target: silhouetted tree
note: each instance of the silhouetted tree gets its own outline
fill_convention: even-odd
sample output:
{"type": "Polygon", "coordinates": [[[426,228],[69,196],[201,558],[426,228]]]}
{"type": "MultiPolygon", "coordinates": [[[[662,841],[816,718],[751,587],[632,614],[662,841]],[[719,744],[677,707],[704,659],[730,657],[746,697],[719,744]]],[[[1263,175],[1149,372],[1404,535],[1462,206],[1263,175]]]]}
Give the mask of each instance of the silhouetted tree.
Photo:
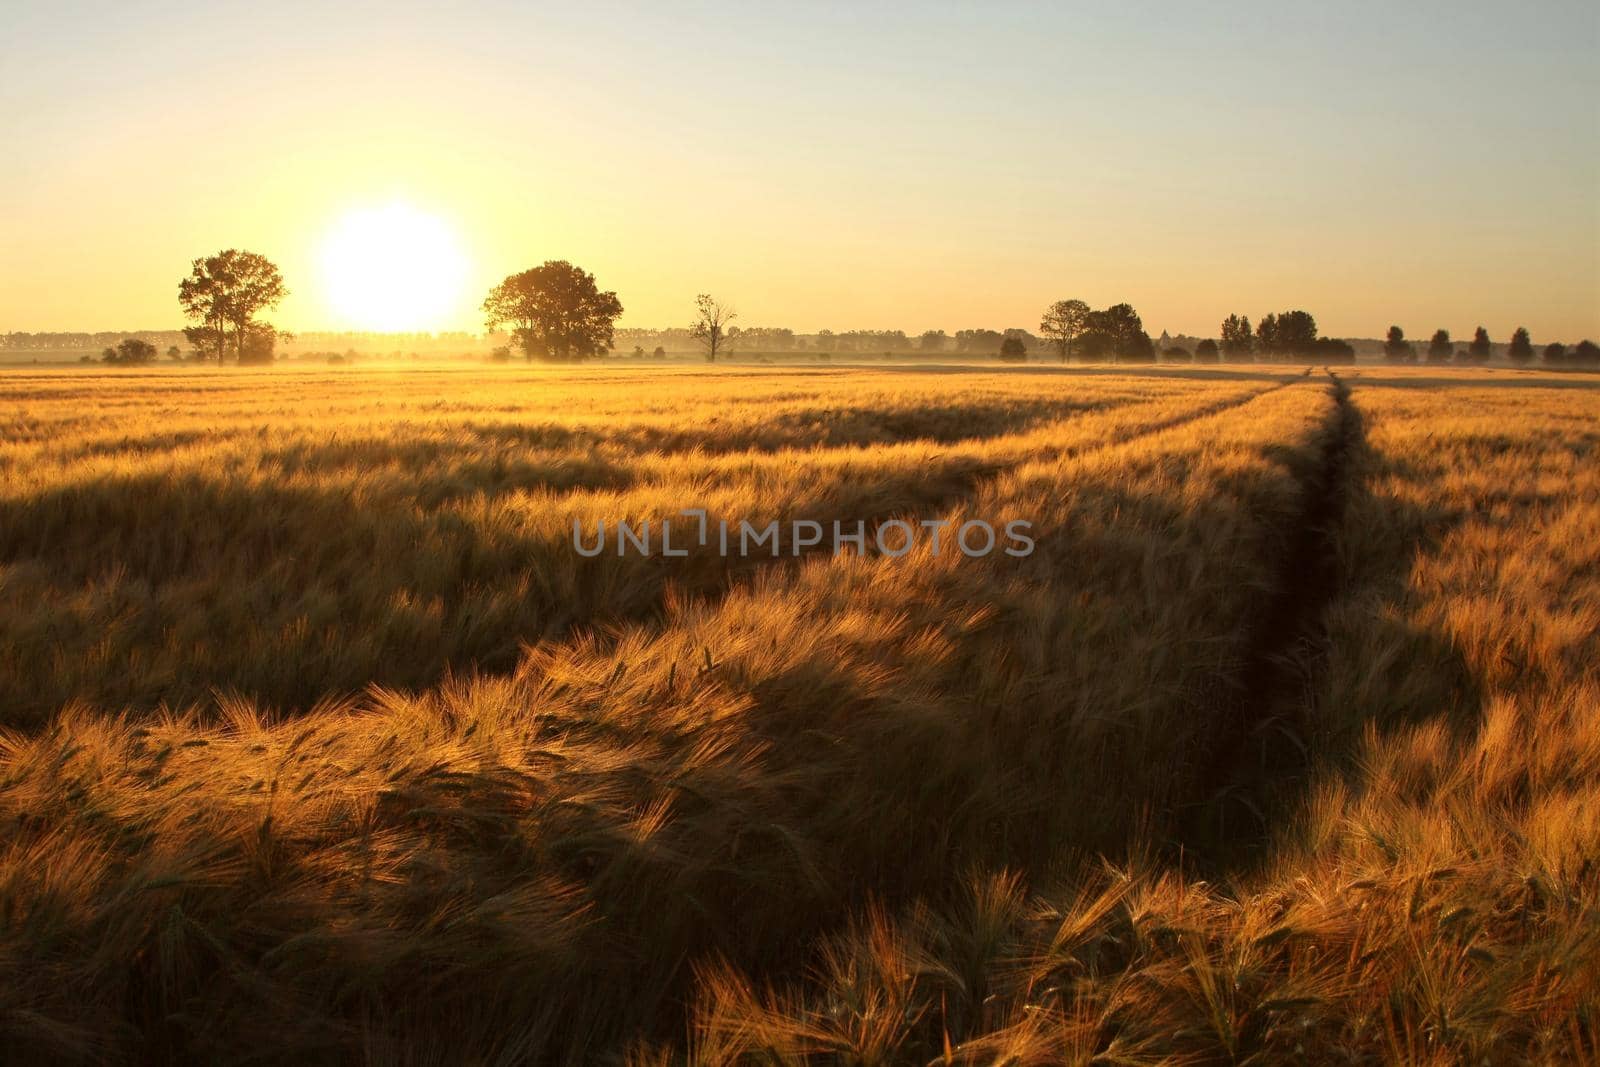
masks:
{"type": "Polygon", "coordinates": [[[1509,344],[1507,352],[1508,358],[1517,363],[1524,364],[1531,362],[1534,357],[1534,350],[1529,332],[1526,328],[1518,327],[1515,331],[1509,344]]]}
{"type": "Polygon", "coordinates": [[[948,338],[944,330],[928,330],[921,335],[919,341],[919,350],[927,352],[941,352],[945,349],[948,338]]]}
{"type": "Polygon", "coordinates": [[[1391,362],[1400,363],[1413,363],[1417,361],[1417,356],[1414,346],[1409,342],[1405,340],[1404,332],[1400,326],[1394,325],[1389,328],[1384,348],[1386,359],[1391,362]]]}
{"type": "Polygon", "coordinates": [[[1256,345],[1259,352],[1269,355],[1302,358],[1312,358],[1317,340],[1317,327],[1314,317],[1302,310],[1294,310],[1276,314],[1268,314],[1257,324],[1256,345]]]}
{"type": "Polygon", "coordinates": [[[1169,346],[1161,352],[1163,362],[1187,363],[1192,362],[1194,358],[1192,353],[1187,349],[1181,346],[1169,346]]]}
{"type": "Polygon", "coordinates": [[[1548,365],[1560,365],[1566,362],[1568,353],[1564,344],[1552,342],[1543,349],[1543,362],[1548,365]]]}
{"type": "Polygon", "coordinates": [[[696,317],[690,327],[690,336],[699,341],[704,348],[707,362],[715,362],[719,351],[729,334],[729,324],[738,315],[732,308],[724,305],[708,294],[700,294],[696,299],[696,317]]]}
{"type": "Polygon", "coordinates": [[[1583,340],[1576,345],[1569,359],[1570,363],[1581,366],[1590,367],[1600,365],[1600,347],[1590,340],[1583,340]]]}
{"type": "Polygon", "coordinates": [[[1427,354],[1428,362],[1437,364],[1449,362],[1453,354],[1454,348],[1448,330],[1442,328],[1435,331],[1430,341],[1427,354]]]}
{"type": "Polygon", "coordinates": [[[179,303],[186,317],[198,324],[185,329],[185,334],[202,358],[212,356],[222,363],[231,329],[236,357],[243,350],[247,335],[252,329],[272,329],[269,325],[256,321],[255,315],[277,305],[288,293],[279,269],[263,255],[229,248],[212,256],[193,261],[191,274],[179,283],[179,303]]]}
{"type": "Polygon", "coordinates": [[[993,352],[1003,339],[1003,335],[996,331],[987,329],[958,330],[955,336],[958,351],[984,353],[993,352]]]}
{"type": "Polygon", "coordinates": [[[275,345],[279,335],[273,328],[254,324],[245,332],[238,357],[240,365],[257,364],[270,364],[275,359],[275,345]]]}
{"type": "Polygon", "coordinates": [[[182,353],[180,347],[174,344],[169,346],[166,352],[167,357],[173,361],[181,361],[182,357],[182,353]]]}
{"type": "Polygon", "coordinates": [[[1141,318],[1129,304],[1121,303],[1101,311],[1092,311],[1086,317],[1083,331],[1078,341],[1085,359],[1114,359],[1121,362],[1147,362],[1155,360],[1155,346],[1143,328],[1141,318]]]}
{"type": "Polygon", "coordinates": [[[1463,354],[1464,362],[1485,363],[1490,360],[1492,349],[1491,342],[1485,327],[1480,326],[1475,329],[1474,338],[1463,354]]]}
{"type": "Polygon", "coordinates": [[[1219,359],[1219,347],[1214,340],[1208,338],[1202,340],[1197,344],[1194,354],[1194,360],[1198,363],[1217,363],[1219,359]]]}
{"type": "Polygon", "coordinates": [[[1040,339],[1026,329],[1013,327],[1003,331],[1003,338],[1014,338],[1020,341],[1023,345],[1025,352],[1031,352],[1039,347],[1040,339]]]}
{"type": "Polygon", "coordinates": [[[1352,345],[1342,340],[1325,337],[1321,337],[1314,341],[1304,355],[1315,362],[1325,364],[1350,364],[1356,362],[1355,351],[1352,345]]]}
{"type": "Polygon", "coordinates": [[[115,347],[108,347],[102,352],[101,361],[111,365],[126,366],[146,365],[156,358],[157,350],[153,344],[137,338],[126,338],[115,347]]]}
{"type": "Polygon", "coordinates": [[[1075,343],[1084,330],[1086,318],[1090,313],[1089,305],[1080,300],[1073,299],[1054,302],[1042,316],[1040,327],[1041,333],[1049,342],[1057,347],[1061,362],[1065,362],[1071,357],[1075,343]]]}
{"type": "Polygon", "coordinates": [[[1254,337],[1250,321],[1244,316],[1230,314],[1223,322],[1220,329],[1221,343],[1221,351],[1229,360],[1240,361],[1248,359],[1254,347],[1254,337]]]}
{"type": "Polygon", "coordinates": [[[534,357],[561,362],[582,360],[610,350],[614,337],[614,321],[624,311],[614,291],[599,291],[594,276],[566,261],[547,261],[544,265],[510,276],[492,290],[483,303],[487,331],[493,332],[504,323],[512,327],[511,334],[530,362],[534,357]]]}
{"type": "Polygon", "coordinates": [[[1017,336],[1003,337],[998,353],[999,358],[1004,361],[1013,362],[1026,362],[1026,346],[1021,337],[1017,336]]]}
{"type": "Polygon", "coordinates": [[[653,351],[652,356],[656,359],[664,359],[666,355],[666,352],[663,346],[657,345],[653,351]]]}

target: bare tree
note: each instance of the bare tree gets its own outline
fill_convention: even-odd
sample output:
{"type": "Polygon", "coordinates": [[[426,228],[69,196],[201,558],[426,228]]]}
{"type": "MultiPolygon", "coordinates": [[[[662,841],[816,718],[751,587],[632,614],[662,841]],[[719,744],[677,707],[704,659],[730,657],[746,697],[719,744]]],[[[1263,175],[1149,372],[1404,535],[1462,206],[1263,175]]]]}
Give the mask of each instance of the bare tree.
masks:
{"type": "Polygon", "coordinates": [[[719,302],[709,294],[699,294],[696,299],[696,319],[690,327],[690,335],[701,343],[706,349],[706,360],[713,363],[726,338],[729,325],[738,315],[732,307],[719,302]]]}

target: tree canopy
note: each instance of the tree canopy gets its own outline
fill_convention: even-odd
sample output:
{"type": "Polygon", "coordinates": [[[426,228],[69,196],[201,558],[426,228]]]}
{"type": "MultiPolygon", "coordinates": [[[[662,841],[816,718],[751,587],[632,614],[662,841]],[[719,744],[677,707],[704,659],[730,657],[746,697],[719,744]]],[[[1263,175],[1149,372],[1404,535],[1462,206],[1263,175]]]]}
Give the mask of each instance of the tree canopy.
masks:
{"type": "Polygon", "coordinates": [[[1221,350],[1230,360],[1242,360],[1248,358],[1254,347],[1254,337],[1251,324],[1247,317],[1231,313],[1220,326],[1221,350]]]}
{"type": "Polygon", "coordinates": [[[1512,361],[1522,364],[1531,362],[1535,354],[1529,331],[1523,327],[1518,327],[1515,331],[1508,347],[1507,354],[1512,361]]]}
{"type": "Polygon", "coordinates": [[[1417,356],[1414,346],[1405,339],[1403,328],[1397,325],[1392,325],[1388,331],[1384,347],[1385,357],[1391,362],[1417,362],[1417,356]]]}
{"type": "Polygon", "coordinates": [[[1256,347],[1264,354],[1306,358],[1314,355],[1318,338],[1316,321],[1310,313],[1302,310],[1291,310],[1276,314],[1270,314],[1261,319],[1257,326],[1256,335],[1256,347]]]}
{"type": "Polygon", "coordinates": [[[1130,304],[1121,303],[1100,311],[1091,311],[1084,319],[1084,329],[1079,339],[1084,359],[1114,359],[1120,362],[1147,362],[1155,359],[1155,346],[1143,327],[1141,318],[1130,304]]]}
{"type": "Polygon", "coordinates": [[[615,321],[624,310],[614,291],[600,291],[593,275],[566,261],[547,261],[544,265],[510,276],[491,290],[483,304],[486,327],[491,332],[506,324],[528,360],[536,358],[559,362],[578,361],[607,352],[613,345],[615,321]]]}
{"type": "Polygon", "coordinates": [[[1448,362],[1451,358],[1454,347],[1448,330],[1440,328],[1433,335],[1428,346],[1428,362],[1433,363],[1448,362]]]}
{"type": "Polygon", "coordinates": [[[125,366],[135,366],[148,364],[156,359],[157,349],[153,344],[138,338],[126,338],[116,346],[104,349],[101,357],[102,361],[110,365],[125,366]]]}
{"type": "Polygon", "coordinates": [[[1047,308],[1042,317],[1040,327],[1041,335],[1057,348],[1061,361],[1065,362],[1072,356],[1075,343],[1084,330],[1087,317],[1091,313],[1088,305],[1080,300],[1070,299],[1055,302],[1047,308]]]}
{"type": "Polygon", "coordinates": [[[193,261],[191,273],[179,283],[179,303],[186,317],[196,323],[183,331],[201,358],[215,358],[221,363],[229,348],[230,332],[235,358],[245,354],[251,335],[273,327],[256,319],[258,314],[279,304],[288,293],[279,268],[264,256],[248,251],[230,249],[193,261]]]}

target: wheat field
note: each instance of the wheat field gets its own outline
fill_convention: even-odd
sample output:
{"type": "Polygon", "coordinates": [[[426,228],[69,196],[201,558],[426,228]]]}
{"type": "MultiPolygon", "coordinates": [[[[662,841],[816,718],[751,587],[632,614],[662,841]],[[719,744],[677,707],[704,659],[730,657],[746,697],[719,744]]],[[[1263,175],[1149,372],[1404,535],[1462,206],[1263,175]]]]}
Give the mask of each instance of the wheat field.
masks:
{"type": "Polygon", "coordinates": [[[1559,373],[1387,368],[716,368],[7,371],[0,379],[0,1040],[18,1062],[1115,1064],[1595,1062],[1600,1045],[1600,383],[1559,373]],[[682,555],[576,551],[574,525],[663,523],[689,508],[717,521],[1031,525],[1032,553],[810,548],[738,555],[695,542],[682,555]]]}

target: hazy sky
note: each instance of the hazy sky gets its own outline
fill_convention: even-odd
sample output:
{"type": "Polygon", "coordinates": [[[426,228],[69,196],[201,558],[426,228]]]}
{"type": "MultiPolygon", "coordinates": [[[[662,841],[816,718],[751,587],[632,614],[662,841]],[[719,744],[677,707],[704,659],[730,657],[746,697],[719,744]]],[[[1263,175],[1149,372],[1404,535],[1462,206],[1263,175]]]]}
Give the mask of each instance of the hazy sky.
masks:
{"type": "Polygon", "coordinates": [[[1574,2],[1236,3],[457,3],[452,5],[1,0],[0,330],[174,328],[176,284],[194,257],[229,245],[260,251],[280,263],[294,293],[272,320],[291,329],[345,328],[319,277],[319,247],[348,213],[400,200],[447,223],[467,257],[467,286],[441,328],[478,329],[482,291],[508,273],[557,257],[578,262],[621,296],[625,325],[686,325],[695,293],[708,290],[739,306],[742,323],[802,329],[1036,327],[1043,304],[1064,297],[1135,304],[1151,332],[1213,333],[1223,315],[1306,307],[1332,335],[1375,336],[1397,321],[1415,338],[1443,325],[1459,336],[1482,322],[1498,340],[1526,324],[1539,342],[1600,334],[1600,4],[1574,2]]]}

